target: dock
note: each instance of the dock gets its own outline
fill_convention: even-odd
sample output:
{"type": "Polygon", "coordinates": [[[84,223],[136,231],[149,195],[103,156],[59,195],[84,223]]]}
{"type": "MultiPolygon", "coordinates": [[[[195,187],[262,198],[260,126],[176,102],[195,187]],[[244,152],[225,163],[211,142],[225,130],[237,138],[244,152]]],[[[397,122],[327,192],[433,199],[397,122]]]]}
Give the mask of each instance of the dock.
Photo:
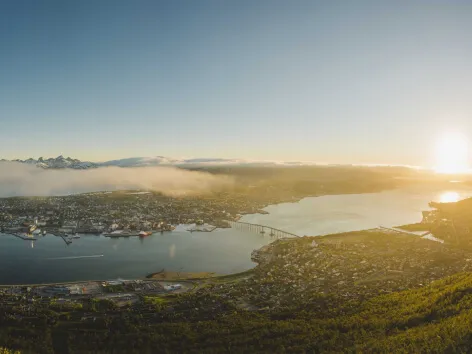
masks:
{"type": "Polygon", "coordinates": [[[32,236],[22,235],[24,234],[18,233],[4,232],[5,234],[14,236],[23,240],[35,241],[38,239],[32,236]]]}

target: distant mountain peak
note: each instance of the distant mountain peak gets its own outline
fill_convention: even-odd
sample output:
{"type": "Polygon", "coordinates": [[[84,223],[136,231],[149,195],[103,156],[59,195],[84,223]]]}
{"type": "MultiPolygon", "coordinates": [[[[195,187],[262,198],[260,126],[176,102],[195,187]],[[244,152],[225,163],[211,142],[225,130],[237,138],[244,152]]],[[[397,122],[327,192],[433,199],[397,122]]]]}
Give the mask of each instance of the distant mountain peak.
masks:
{"type": "Polygon", "coordinates": [[[87,161],[83,161],[69,157],[65,158],[61,155],[54,158],[46,158],[41,157],[37,160],[30,158],[23,160],[16,159],[11,161],[33,165],[45,169],[87,169],[103,167],[120,167],[125,168],[142,167],[165,166],[191,167],[200,166],[290,166],[313,165],[313,163],[301,162],[252,161],[251,160],[216,158],[200,158],[178,159],[169,158],[164,156],[136,157],[126,158],[96,163],[87,161]]]}
{"type": "MultiPolygon", "coordinates": [[[[46,158],[41,157],[36,160],[33,158],[29,158],[24,160],[16,159],[11,161],[17,162],[35,165],[38,167],[45,169],[62,169],[66,168],[77,169],[86,169],[98,167],[98,165],[94,163],[90,162],[83,162],[77,159],[73,159],[69,157],[65,158],[61,155],[57,156],[59,157],[54,158],[50,158],[44,159],[46,158]]],[[[7,161],[6,159],[2,161],[7,161]]]]}

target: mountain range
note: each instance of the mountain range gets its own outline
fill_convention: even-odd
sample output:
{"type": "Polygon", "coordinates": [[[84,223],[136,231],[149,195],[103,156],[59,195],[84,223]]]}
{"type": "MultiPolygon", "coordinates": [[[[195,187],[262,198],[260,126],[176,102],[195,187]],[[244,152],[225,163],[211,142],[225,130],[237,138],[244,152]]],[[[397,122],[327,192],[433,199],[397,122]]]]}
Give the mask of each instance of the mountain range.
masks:
{"type": "Polygon", "coordinates": [[[41,157],[38,159],[30,158],[23,160],[20,159],[10,160],[1,159],[0,161],[4,161],[23,163],[33,165],[45,169],[62,169],[66,168],[75,169],[87,169],[112,166],[121,167],[135,167],[158,166],[204,166],[227,165],[243,165],[268,166],[283,165],[292,166],[305,165],[308,163],[300,162],[285,162],[263,161],[255,161],[239,159],[207,158],[177,159],[169,158],[161,156],[147,157],[136,157],[113,160],[102,162],[97,162],[83,161],[61,155],[55,158],[45,158],[41,157]]]}
{"type": "Polygon", "coordinates": [[[12,160],[8,160],[2,159],[0,161],[5,162],[15,162],[28,164],[37,166],[38,167],[46,169],[61,169],[65,168],[80,169],[87,169],[92,168],[99,167],[99,164],[94,163],[86,161],[82,161],[75,159],[69,157],[65,158],[61,155],[55,158],[48,158],[46,159],[42,157],[38,159],[29,158],[24,160],[18,159],[12,160]]]}

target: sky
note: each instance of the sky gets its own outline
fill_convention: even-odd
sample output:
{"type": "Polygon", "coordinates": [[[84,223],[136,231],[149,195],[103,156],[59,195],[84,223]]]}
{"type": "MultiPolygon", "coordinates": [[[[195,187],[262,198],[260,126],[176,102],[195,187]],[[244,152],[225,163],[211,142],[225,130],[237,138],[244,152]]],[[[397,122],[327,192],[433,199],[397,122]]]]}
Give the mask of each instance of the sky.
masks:
{"type": "Polygon", "coordinates": [[[176,158],[211,157],[339,163],[379,163],[429,166],[434,162],[434,144],[444,132],[461,132],[472,141],[472,3],[467,1],[408,0],[378,1],[179,0],[163,1],[80,0],[2,0],[0,4],[0,158],[48,157],[61,155],[95,161],[137,156],[166,156],[176,158]]]}

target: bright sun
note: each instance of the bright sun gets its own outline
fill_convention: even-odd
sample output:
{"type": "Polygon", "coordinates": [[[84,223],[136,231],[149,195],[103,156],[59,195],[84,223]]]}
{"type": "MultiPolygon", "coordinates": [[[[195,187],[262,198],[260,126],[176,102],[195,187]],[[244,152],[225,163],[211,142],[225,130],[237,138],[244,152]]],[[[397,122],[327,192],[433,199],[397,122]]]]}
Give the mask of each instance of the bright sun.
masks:
{"type": "Polygon", "coordinates": [[[435,168],[436,172],[441,173],[454,174],[467,172],[469,169],[469,163],[468,142],[464,135],[460,134],[446,134],[437,142],[436,151],[436,164],[435,168]]]}

